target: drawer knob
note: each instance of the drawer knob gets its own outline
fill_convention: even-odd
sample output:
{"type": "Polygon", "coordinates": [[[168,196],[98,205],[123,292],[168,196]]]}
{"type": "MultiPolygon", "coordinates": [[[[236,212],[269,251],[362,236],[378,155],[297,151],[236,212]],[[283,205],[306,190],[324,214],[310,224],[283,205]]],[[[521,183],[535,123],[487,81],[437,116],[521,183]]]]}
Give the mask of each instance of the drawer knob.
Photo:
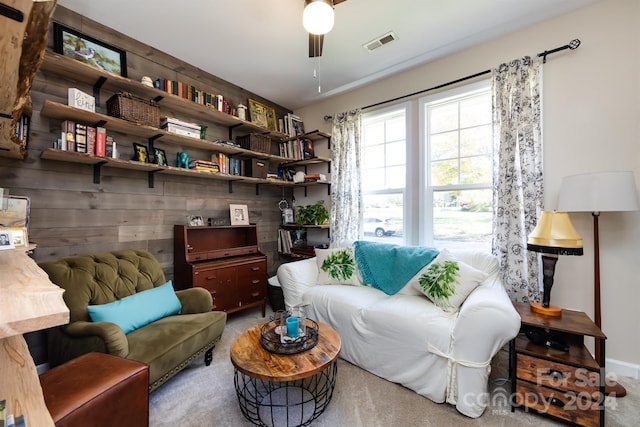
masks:
{"type": "Polygon", "coordinates": [[[545,375],[547,375],[557,380],[562,379],[565,377],[564,373],[558,370],[549,368],[545,375]]]}
{"type": "Polygon", "coordinates": [[[561,400],[553,396],[551,396],[547,398],[547,402],[551,404],[552,405],[562,408],[565,406],[565,403],[561,400]]]}

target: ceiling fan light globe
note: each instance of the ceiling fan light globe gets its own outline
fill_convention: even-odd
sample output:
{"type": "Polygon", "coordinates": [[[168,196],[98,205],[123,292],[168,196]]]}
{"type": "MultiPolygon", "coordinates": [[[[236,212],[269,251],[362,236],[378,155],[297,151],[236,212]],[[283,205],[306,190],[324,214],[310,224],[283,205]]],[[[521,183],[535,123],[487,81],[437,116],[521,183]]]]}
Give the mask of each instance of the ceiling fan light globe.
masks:
{"type": "Polygon", "coordinates": [[[334,22],[334,14],[333,7],[330,1],[324,0],[312,0],[306,4],[303,13],[303,26],[309,33],[319,35],[326,34],[333,28],[334,22]]]}

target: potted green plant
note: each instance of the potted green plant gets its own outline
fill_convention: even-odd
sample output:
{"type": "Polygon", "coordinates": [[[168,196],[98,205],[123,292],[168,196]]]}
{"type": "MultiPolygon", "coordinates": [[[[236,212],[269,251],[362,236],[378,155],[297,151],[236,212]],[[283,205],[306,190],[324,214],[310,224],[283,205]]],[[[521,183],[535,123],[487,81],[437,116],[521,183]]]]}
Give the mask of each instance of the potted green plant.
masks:
{"type": "Polygon", "coordinates": [[[296,223],[299,225],[319,225],[326,224],[329,219],[329,212],[324,205],[324,200],[320,200],[315,203],[310,205],[298,207],[296,214],[296,223]]]}

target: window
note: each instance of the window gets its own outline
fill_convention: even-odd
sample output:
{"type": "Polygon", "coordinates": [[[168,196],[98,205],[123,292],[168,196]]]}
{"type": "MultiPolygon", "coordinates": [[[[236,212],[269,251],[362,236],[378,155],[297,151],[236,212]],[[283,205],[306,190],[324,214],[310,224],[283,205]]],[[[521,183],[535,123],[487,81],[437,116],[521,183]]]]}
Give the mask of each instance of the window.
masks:
{"type": "Polygon", "coordinates": [[[406,108],[402,106],[394,107],[363,116],[362,134],[363,156],[362,182],[364,209],[363,228],[365,240],[383,241],[389,243],[403,243],[404,204],[406,181],[406,108]]]}
{"type": "Polygon", "coordinates": [[[424,155],[424,178],[421,192],[424,201],[420,224],[422,244],[440,247],[491,250],[492,228],[492,153],[493,149],[492,134],[492,111],[490,86],[488,82],[483,82],[420,99],[422,144],[424,155]]]}

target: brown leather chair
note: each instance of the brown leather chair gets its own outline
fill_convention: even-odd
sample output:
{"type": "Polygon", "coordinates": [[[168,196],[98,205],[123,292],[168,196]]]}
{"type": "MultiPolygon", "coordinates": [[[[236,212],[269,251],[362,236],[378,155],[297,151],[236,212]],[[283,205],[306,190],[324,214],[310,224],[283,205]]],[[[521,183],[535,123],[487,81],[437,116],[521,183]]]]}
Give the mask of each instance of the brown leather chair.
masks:
{"type": "Polygon", "coordinates": [[[125,426],[130,427],[147,427],[149,420],[149,399],[148,380],[149,370],[146,364],[102,353],[92,352],[71,360],[40,375],[40,380],[46,405],[57,427],[82,427],[86,426],[99,427],[125,426]]]}

